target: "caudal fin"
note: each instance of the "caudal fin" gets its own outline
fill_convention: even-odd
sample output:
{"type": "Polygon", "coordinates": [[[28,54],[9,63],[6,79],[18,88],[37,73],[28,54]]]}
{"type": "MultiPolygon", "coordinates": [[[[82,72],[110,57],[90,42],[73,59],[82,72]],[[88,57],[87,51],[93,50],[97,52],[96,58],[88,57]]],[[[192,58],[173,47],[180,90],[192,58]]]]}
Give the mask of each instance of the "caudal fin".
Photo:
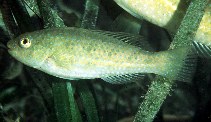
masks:
{"type": "Polygon", "coordinates": [[[197,56],[195,52],[192,48],[193,47],[185,47],[181,48],[171,50],[168,51],[172,51],[168,53],[168,62],[164,62],[167,63],[166,71],[164,75],[169,78],[173,80],[177,80],[187,82],[191,81],[195,72],[197,61],[197,56]]]}

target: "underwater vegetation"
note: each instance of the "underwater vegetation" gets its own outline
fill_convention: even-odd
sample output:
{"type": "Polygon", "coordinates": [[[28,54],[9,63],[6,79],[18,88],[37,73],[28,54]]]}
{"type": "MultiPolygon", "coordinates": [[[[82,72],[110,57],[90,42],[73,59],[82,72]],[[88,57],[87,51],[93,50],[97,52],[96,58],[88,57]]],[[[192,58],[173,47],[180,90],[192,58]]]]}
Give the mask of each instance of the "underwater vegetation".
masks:
{"type": "Polygon", "coordinates": [[[211,98],[210,89],[211,51],[210,30],[211,26],[210,13],[210,1],[208,0],[132,0],[79,0],[75,1],[71,0],[0,0],[0,41],[0,120],[6,122],[32,121],[55,122],[128,122],[132,121],[139,122],[171,122],[175,121],[186,122],[196,122],[200,121],[207,122],[211,121],[211,98]]]}

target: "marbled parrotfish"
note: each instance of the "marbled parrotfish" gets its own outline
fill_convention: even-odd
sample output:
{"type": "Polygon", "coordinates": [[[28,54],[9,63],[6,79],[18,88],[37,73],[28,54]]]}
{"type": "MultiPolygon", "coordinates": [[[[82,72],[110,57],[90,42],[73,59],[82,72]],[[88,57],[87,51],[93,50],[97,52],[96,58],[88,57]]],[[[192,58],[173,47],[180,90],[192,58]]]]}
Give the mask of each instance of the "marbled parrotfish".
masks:
{"type": "Polygon", "coordinates": [[[133,81],[139,78],[140,74],[145,73],[154,73],[175,80],[180,80],[184,81],[190,79],[192,71],[194,68],[194,54],[190,54],[190,47],[158,52],[150,52],[145,49],[148,45],[141,35],[133,35],[128,33],[103,31],[99,30],[90,30],[79,28],[68,27],[66,28],[60,28],[46,29],[23,34],[7,43],[9,53],[16,59],[24,64],[42,71],[54,76],[66,79],[74,80],[79,79],[89,79],[100,78],[111,83],[124,83],[133,81]]]}

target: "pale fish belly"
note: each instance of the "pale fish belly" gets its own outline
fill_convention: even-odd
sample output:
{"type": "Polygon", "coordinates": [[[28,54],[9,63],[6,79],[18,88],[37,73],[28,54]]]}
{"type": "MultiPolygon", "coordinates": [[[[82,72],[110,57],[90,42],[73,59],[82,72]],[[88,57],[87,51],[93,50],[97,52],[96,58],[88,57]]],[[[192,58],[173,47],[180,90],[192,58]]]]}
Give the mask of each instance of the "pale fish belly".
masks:
{"type": "Polygon", "coordinates": [[[139,18],[143,18],[142,17],[153,23],[162,27],[166,26],[171,19],[177,9],[178,5],[180,2],[180,0],[115,0],[116,3],[130,13],[135,16],[139,18]]]}
{"type": "Polygon", "coordinates": [[[210,20],[211,16],[211,1],[209,1],[209,3],[206,9],[205,8],[205,12],[198,29],[195,36],[193,44],[196,50],[199,55],[200,56],[204,57],[211,58],[211,18],[210,20]]]}
{"type": "Polygon", "coordinates": [[[78,63],[79,64],[74,64],[71,69],[67,69],[63,67],[61,67],[55,64],[55,63],[52,59],[48,58],[43,64],[40,68],[40,70],[52,75],[58,77],[66,79],[90,79],[107,77],[112,76],[128,74],[140,73],[141,72],[147,72],[146,68],[146,66],[137,64],[126,63],[122,63],[121,66],[117,64],[114,63],[116,62],[108,61],[99,61],[105,65],[101,65],[101,66],[93,64],[92,66],[86,66],[82,64],[78,63]],[[112,63],[113,65],[113,66],[111,65],[112,63]],[[144,71],[145,69],[146,71],[144,71]],[[107,65],[108,64],[110,65],[107,65]]]}
{"type": "Polygon", "coordinates": [[[210,47],[211,49],[211,18],[210,20],[211,16],[211,0],[210,2],[206,9],[203,17],[200,24],[198,29],[196,33],[195,40],[196,41],[206,45],[210,47]]]}

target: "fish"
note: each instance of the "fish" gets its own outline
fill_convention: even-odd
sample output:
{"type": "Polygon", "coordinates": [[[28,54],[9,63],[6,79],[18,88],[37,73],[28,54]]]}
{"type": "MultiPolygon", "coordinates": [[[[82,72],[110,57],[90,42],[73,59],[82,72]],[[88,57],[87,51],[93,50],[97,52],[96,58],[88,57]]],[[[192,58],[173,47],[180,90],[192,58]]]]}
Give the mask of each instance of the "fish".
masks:
{"type": "Polygon", "coordinates": [[[21,35],[14,39],[10,40],[7,44],[9,54],[19,61],[26,65],[42,71],[46,73],[60,78],[72,80],[87,79],[92,79],[99,78],[110,83],[117,84],[130,83],[142,76],[145,73],[154,73],[171,79],[184,81],[192,79],[192,72],[195,67],[195,54],[192,54],[189,47],[184,48],[158,52],[147,51],[147,41],[145,41],[143,36],[120,32],[112,32],[100,30],[93,30],[71,27],[65,27],[63,28],[53,28],[40,30],[32,32],[28,32],[21,35]]]}
{"type": "MultiPolygon", "coordinates": [[[[135,17],[142,19],[144,19],[143,18],[152,23],[166,29],[171,33],[176,33],[177,30],[184,16],[189,4],[190,4],[190,0],[182,1],[184,0],[114,0],[116,3],[126,11],[135,17]]],[[[199,27],[197,31],[192,45],[193,45],[199,56],[211,58],[211,11],[211,2],[210,0],[207,7],[206,7],[204,15],[200,23],[199,27]]]]}
{"type": "Polygon", "coordinates": [[[175,32],[179,26],[179,24],[182,20],[185,14],[185,9],[186,11],[189,2],[188,1],[188,0],[186,2],[182,2],[185,4],[181,4],[181,0],[114,0],[117,4],[129,13],[135,17],[140,18],[138,19],[143,19],[143,18],[152,23],[161,27],[163,27],[171,31],[171,32],[175,32]]]}

